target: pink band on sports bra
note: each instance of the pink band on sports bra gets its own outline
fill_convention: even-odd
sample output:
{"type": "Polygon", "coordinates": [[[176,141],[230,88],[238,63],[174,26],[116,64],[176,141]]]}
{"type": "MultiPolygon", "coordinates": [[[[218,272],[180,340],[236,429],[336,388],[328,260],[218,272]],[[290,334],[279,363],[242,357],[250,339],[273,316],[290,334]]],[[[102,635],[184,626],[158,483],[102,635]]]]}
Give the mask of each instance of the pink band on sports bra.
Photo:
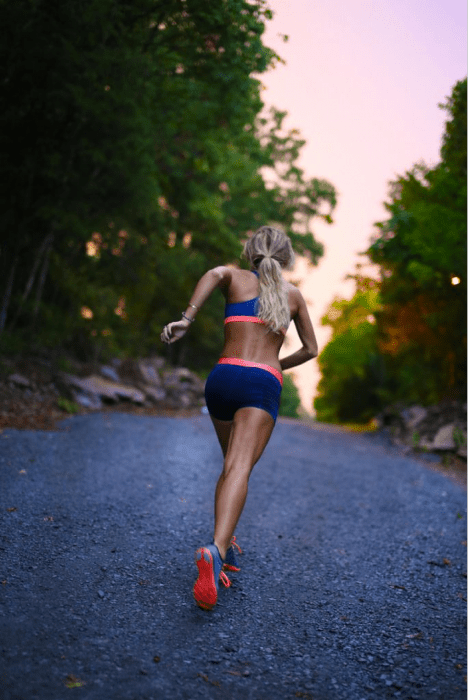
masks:
{"type": "Polygon", "coordinates": [[[250,367],[259,368],[269,372],[280,382],[281,386],[283,385],[283,380],[282,373],[274,367],[264,364],[231,357],[223,357],[219,359],[218,364],[227,364],[241,366],[246,367],[250,367]]]}
{"type": "Polygon", "coordinates": [[[244,315],[240,316],[230,316],[226,318],[225,319],[224,323],[237,322],[250,322],[263,324],[264,322],[263,320],[255,316],[247,316],[244,315]]]}
{"type": "MultiPolygon", "coordinates": [[[[263,320],[255,316],[230,316],[225,319],[224,323],[226,324],[232,322],[250,322],[255,323],[264,324],[263,320]]],[[[286,335],[286,329],[280,329],[283,334],[286,335]]]]}

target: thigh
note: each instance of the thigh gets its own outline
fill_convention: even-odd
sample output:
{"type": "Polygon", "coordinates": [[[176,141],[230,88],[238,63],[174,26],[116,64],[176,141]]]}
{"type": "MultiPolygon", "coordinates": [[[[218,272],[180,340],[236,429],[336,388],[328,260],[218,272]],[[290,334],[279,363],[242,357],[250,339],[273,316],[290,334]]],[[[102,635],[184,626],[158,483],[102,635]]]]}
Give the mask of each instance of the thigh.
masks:
{"type": "Polygon", "coordinates": [[[216,418],[212,415],[209,415],[211,419],[217,435],[224,457],[226,457],[233,425],[233,421],[226,421],[220,420],[216,418]]]}
{"type": "Polygon", "coordinates": [[[249,474],[261,456],[271,436],[275,423],[269,412],[256,407],[245,407],[236,411],[233,422],[225,462],[225,473],[234,467],[247,470],[249,474]]]}

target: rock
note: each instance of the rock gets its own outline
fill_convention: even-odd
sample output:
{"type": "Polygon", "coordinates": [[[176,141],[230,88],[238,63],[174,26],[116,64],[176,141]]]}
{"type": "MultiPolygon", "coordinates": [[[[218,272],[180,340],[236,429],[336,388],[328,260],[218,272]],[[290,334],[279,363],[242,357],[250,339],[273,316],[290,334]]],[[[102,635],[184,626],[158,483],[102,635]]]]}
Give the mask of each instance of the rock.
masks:
{"type": "Polygon", "coordinates": [[[71,390],[71,396],[72,400],[85,408],[96,409],[101,409],[104,405],[98,396],[85,394],[81,392],[71,390]]]}
{"type": "Polygon", "coordinates": [[[115,382],[119,382],[120,381],[119,376],[115,368],[110,366],[101,366],[99,370],[103,377],[110,380],[115,382]]]}
{"type": "Polygon", "coordinates": [[[417,405],[415,405],[403,410],[400,414],[403,420],[406,429],[412,430],[423,420],[427,417],[428,413],[427,409],[417,405]]]}
{"type": "Polygon", "coordinates": [[[151,386],[144,385],[140,387],[143,392],[148,399],[155,403],[157,403],[165,400],[167,396],[167,392],[162,388],[151,386]]]}
{"type": "Polygon", "coordinates": [[[375,427],[379,430],[383,428],[384,426],[384,418],[382,413],[375,415],[372,420],[373,420],[375,427]]]}
{"type": "Polygon", "coordinates": [[[433,445],[432,441],[423,438],[419,441],[418,446],[419,448],[427,450],[431,450],[433,449],[433,445]]]}
{"type": "Polygon", "coordinates": [[[149,360],[156,369],[160,370],[165,366],[166,362],[167,361],[163,358],[158,356],[153,356],[149,358],[145,358],[145,362],[149,360]]]}
{"type": "Polygon", "coordinates": [[[178,398],[178,399],[182,408],[189,408],[193,403],[193,399],[190,395],[189,393],[182,393],[178,398]]]}
{"type": "Polygon", "coordinates": [[[456,448],[455,442],[453,438],[453,434],[455,426],[453,423],[451,423],[441,427],[436,433],[433,440],[433,449],[444,450],[452,450],[456,448]]]}
{"type": "Polygon", "coordinates": [[[167,389],[179,392],[183,392],[188,389],[189,389],[199,395],[204,395],[204,382],[193,372],[186,368],[173,368],[163,374],[163,384],[167,389]]]}
{"type": "Polygon", "coordinates": [[[11,383],[15,384],[17,386],[25,388],[31,388],[31,384],[29,380],[21,374],[15,373],[8,377],[8,381],[11,383]]]}
{"type": "Polygon", "coordinates": [[[150,360],[146,359],[138,361],[138,367],[141,374],[146,385],[151,385],[157,387],[161,387],[161,378],[158,371],[158,367],[150,360]]]}
{"type": "Polygon", "coordinates": [[[143,403],[145,398],[144,394],[136,388],[104,379],[97,375],[93,375],[83,378],[79,378],[72,375],[62,375],[62,379],[72,387],[79,390],[84,394],[93,397],[99,397],[107,401],[116,402],[122,399],[132,401],[139,404],[143,403]]]}
{"type": "Polygon", "coordinates": [[[462,457],[466,454],[466,404],[459,401],[446,400],[438,404],[425,407],[416,405],[405,407],[400,404],[394,404],[385,408],[381,416],[383,424],[390,427],[391,438],[394,443],[428,451],[452,451],[462,457]]]}
{"type": "Polygon", "coordinates": [[[128,387],[132,386],[136,390],[141,392],[150,402],[157,403],[164,401],[167,397],[167,392],[159,373],[159,369],[165,362],[162,358],[154,357],[137,360],[128,359],[121,361],[118,367],[118,373],[120,378],[128,387]]]}
{"type": "Polygon", "coordinates": [[[138,383],[142,383],[144,379],[139,369],[136,361],[130,358],[125,358],[127,359],[122,360],[118,366],[117,370],[120,381],[126,384],[133,385],[138,383]]]}
{"type": "Polygon", "coordinates": [[[159,371],[165,362],[163,358],[154,357],[138,360],[128,358],[120,362],[117,369],[120,380],[133,385],[146,384],[160,386],[161,382],[159,371]]]}

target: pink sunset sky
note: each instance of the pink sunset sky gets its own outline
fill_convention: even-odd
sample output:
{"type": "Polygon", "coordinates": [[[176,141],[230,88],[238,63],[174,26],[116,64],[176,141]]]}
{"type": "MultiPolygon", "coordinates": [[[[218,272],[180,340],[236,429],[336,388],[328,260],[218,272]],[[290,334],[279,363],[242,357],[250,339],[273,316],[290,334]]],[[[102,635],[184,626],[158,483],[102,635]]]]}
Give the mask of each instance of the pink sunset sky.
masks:
{"type": "MultiPolygon", "coordinates": [[[[321,350],[330,338],[330,330],[320,325],[320,319],[335,296],[350,298],[354,291],[354,282],[344,280],[345,275],[355,271],[355,263],[365,261],[357,255],[368,247],[374,223],[387,217],[382,203],[387,199],[388,182],[422,160],[431,165],[437,164],[446,115],[437,105],[450,95],[453,85],[466,76],[466,0],[336,0],[330,3],[320,3],[309,0],[268,0],[275,17],[268,24],[262,40],[287,62],[259,77],[264,86],[262,97],[267,108],[271,105],[288,112],[285,128],[298,128],[306,142],[299,164],[307,176],[328,179],[338,191],[338,202],[332,227],[317,221],[313,232],[325,246],[325,255],[315,269],[300,260],[290,278],[302,280],[301,289],[307,302],[321,350]],[[284,33],[290,37],[286,44],[281,37],[284,33]]],[[[312,403],[319,377],[317,362],[313,361],[292,370],[304,408],[313,413],[312,403]]],[[[292,326],[282,355],[288,354],[301,345],[292,326]]]]}

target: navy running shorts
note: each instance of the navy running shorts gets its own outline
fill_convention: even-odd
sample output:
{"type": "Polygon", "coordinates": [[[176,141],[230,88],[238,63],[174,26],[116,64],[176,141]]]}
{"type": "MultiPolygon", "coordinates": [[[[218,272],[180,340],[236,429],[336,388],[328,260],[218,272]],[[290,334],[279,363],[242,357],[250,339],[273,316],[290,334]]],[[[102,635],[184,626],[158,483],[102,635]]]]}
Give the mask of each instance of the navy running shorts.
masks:
{"type": "Polygon", "coordinates": [[[274,368],[264,365],[234,358],[221,358],[219,363],[214,367],[207,379],[205,387],[205,399],[209,413],[218,420],[229,421],[233,420],[235,412],[239,409],[245,407],[256,407],[267,411],[276,423],[282,387],[282,377],[280,372],[274,368]]]}

